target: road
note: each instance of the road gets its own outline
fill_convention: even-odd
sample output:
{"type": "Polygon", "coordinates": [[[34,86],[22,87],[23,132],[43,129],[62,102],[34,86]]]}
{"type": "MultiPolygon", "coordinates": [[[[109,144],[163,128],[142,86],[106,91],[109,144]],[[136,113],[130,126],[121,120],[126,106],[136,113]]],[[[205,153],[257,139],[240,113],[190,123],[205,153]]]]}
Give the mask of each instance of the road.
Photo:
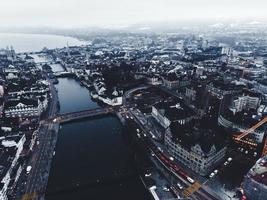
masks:
{"type": "MultiPolygon", "coordinates": [[[[32,200],[43,199],[45,194],[45,189],[47,184],[50,166],[57,138],[57,133],[58,125],[48,121],[43,121],[40,123],[39,130],[37,136],[37,141],[40,143],[35,145],[31,159],[28,163],[32,168],[28,175],[26,184],[25,193],[22,197],[23,200],[32,200]]],[[[53,84],[51,80],[47,78],[48,82],[49,80],[51,95],[50,104],[48,110],[47,118],[51,118],[56,116],[58,110],[57,108],[58,98],[56,89],[53,84]]]]}
{"type": "MultiPolygon", "coordinates": [[[[192,191],[193,190],[195,186],[197,188],[195,192],[194,192],[189,196],[193,199],[208,200],[218,200],[222,199],[220,198],[206,187],[207,186],[203,186],[200,182],[196,181],[195,182],[194,184],[189,182],[188,179],[189,175],[180,168],[175,162],[171,161],[167,155],[159,150],[150,137],[150,135],[151,129],[147,126],[146,126],[144,122],[147,121],[143,118],[139,117],[137,113],[135,113],[134,109],[128,112],[128,114],[132,119],[136,121],[136,122],[144,133],[142,139],[149,150],[153,152],[154,156],[155,159],[167,170],[168,174],[172,174],[172,176],[169,176],[170,182],[176,182],[174,183],[180,182],[184,186],[188,188],[192,187],[192,191]]],[[[186,190],[180,190],[181,195],[186,190]]],[[[175,183],[174,188],[175,187],[177,187],[175,183]]],[[[176,189],[179,190],[179,188],[176,189]]]]}

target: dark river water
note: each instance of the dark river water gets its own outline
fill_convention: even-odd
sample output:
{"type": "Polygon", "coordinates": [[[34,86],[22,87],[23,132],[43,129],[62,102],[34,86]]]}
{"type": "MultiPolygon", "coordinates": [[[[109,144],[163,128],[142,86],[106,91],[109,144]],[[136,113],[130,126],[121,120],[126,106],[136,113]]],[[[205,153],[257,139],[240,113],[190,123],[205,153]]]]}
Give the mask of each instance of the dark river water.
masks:
{"type": "MultiPolygon", "coordinates": [[[[147,199],[147,194],[135,169],[130,152],[130,150],[126,143],[127,133],[118,119],[114,116],[106,116],[99,118],[88,119],[77,122],[62,125],[59,135],[56,149],[56,153],[53,160],[49,178],[46,199],[51,200],[81,200],[85,199],[96,200],[112,199],[117,200],[140,200],[147,199]]],[[[81,110],[84,109],[99,107],[97,103],[91,100],[88,90],[80,85],[78,82],[72,79],[60,78],[57,87],[59,96],[61,113],[81,110]]]]}

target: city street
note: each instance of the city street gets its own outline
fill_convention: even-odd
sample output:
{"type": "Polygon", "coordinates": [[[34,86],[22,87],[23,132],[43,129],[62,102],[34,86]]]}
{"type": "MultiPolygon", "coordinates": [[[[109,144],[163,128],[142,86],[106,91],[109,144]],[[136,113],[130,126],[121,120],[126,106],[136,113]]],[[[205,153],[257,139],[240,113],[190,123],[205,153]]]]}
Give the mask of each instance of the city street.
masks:
{"type": "MultiPolygon", "coordinates": [[[[59,125],[49,121],[45,121],[40,123],[39,130],[37,134],[37,142],[34,147],[32,154],[31,159],[26,166],[31,166],[31,170],[27,176],[27,179],[25,191],[22,197],[23,200],[29,200],[40,199],[44,198],[46,186],[48,181],[50,165],[52,160],[53,154],[57,139],[57,134],[59,125]]],[[[47,118],[54,117],[58,111],[57,108],[58,99],[56,90],[51,80],[48,78],[50,84],[51,98],[48,110],[47,118]]]]}
{"type": "MultiPolygon", "coordinates": [[[[154,153],[153,160],[158,162],[162,165],[156,165],[165,168],[164,174],[166,174],[166,178],[168,178],[169,182],[173,183],[173,187],[177,189],[178,192],[182,197],[183,193],[184,195],[187,187],[188,191],[188,196],[195,199],[210,199],[219,200],[220,198],[205,185],[205,186],[200,183],[199,184],[196,180],[193,184],[189,182],[187,177],[190,177],[184,172],[179,171],[179,173],[175,172],[176,168],[174,164],[169,158],[170,157],[167,153],[163,153],[158,150],[159,145],[156,146],[154,141],[151,144],[152,139],[151,134],[150,135],[151,130],[146,124],[147,121],[145,117],[140,114],[141,113],[133,109],[130,109],[128,113],[128,114],[132,119],[136,121],[136,122],[144,133],[142,137],[146,145],[150,145],[147,147],[154,153]],[[178,188],[177,188],[177,182],[182,184],[186,188],[182,190],[178,188]],[[193,188],[197,185],[198,189],[193,188]],[[146,143],[149,142],[148,144],[146,143]]],[[[163,148],[165,147],[161,146],[159,147],[163,148]]],[[[206,181],[205,184],[207,183],[206,181]]]]}

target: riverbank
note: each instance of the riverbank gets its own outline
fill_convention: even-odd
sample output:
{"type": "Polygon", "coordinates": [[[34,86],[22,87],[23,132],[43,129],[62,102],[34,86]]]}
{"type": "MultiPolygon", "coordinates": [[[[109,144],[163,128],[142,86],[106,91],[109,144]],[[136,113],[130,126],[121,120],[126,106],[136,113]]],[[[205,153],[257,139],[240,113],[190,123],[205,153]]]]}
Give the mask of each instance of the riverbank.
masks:
{"type": "Polygon", "coordinates": [[[133,166],[129,152],[129,148],[125,142],[126,133],[123,133],[123,128],[117,118],[112,116],[105,116],[107,117],[94,118],[63,125],[60,131],[54,159],[52,165],[47,192],[46,199],[50,200],[83,199],[104,199],[114,197],[110,199],[147,199],[143,197],[146,193],[138,177],[138,174],[133,166]]]}
{"type": "MultiPolygon", "coordinates": [[[[113,137],[122,137],[122,141],[116,144],[116,146],[121,145],[123,146],[113,153],[117,156],[113,156],[121,159],[114,161],[110,161],[110,163],[116,162],[114,164],[119,166],[115,168],[115,172],[112,172],[104,177],[85,179],[87,180],[82,179],[88,172],[83,171],[83,176],[78,175],[74,176],[77,166],[72,166],[70,171],[69,171],[64,174],[74,174],[70,181],[66,180],[62,182],[63,173],[60,178],[53,179],[59,175],[58,169],[67,168],[66,166],[76,163],[76,165],[83,165],[89,161],[85,159],[80,159],[72,162],[69,160],[71,156],[76,158],[82,156],[85,152],[77,152],[77,148],[81,148],[81,145],[77,144],[73,147],[74,150],[64,150],[61,155],[59,148],[62,147],[61,140],[65,138],[64,127],[75,126],[74,132],[68,134],[78,134],[82,133],[81,138],[87,137],[83,132],[87,130],[91,130],[91,126],[94,126],[94,121],[100,121],[105,123],[106,119],[112,120],[114,117],[109,115],[100,117],[81,120],[69,124],[59,125],[63,128],[59,132],[55,151],[55,155],[51,157],[48,173],[50,170],[49,180],[47,187],[46,199],[65,199],[69,197],[62,197],[62,193],[77,193],[73,191],[81,192],[83,197],[90,195],[83,192],[83,188],[88,187],[92,188],[105,187],[108,185],[113,189],[111,193],[119,199],[126,199],[116,195],[121,194],[126,195],[126,191],[120,191],[122,186],[124,185],[128,187],[132,185],[132,192],[139,195],[134,199],[149,199],[148,188],[141,180],[140,172],[135,168],[135,164],[128,165],[133,162],[127,155],[135,152],[135,150],[130,150],[127,141],[128,134],[124,133],[126,123],[125,118],[118,113],[116,113],[116,120],[110,125],[122,127],[115,132],[114,131],[115,136],[119,131],[119,135],[113,137]],[[64,166],[55,166],[58,161],[55,161],[61,156],[65,157],[66,155],[69,156],[68,162],[62,162],[58,164],[64,163],[64,166]],[[75,125],[78,124],[91,124],[90,128],[81,129],[75,125]],[[125,156],[118,156],[122,148],[125,153],[125,156]],[[72,182],[77,178],[80,179],[75,183],[72,182]],[[123,160],[124,164],[121,163],[123,160]],[[70,185],[65,183],[70,183],[70,185]]],[[[57,88],[60,105],[60,113],[64,113],[87,109],[99,107],[100,105],[91,99],[90,92],[90,87],[85,88],[78,80],[71,78],[58,78],[59,82],[55,87],[57,88]]],[[[102,147],[105,149],[107,145],[103,146],[103,142],[98,142],[94,145],[98,145],[97,150],[102,147]]],[[[62,69],[57,65],[52,65],[52,71],[58,71],[62,69]]],[[[105,127],[105,131],[109,132],[113,129],[105,127]]],[[[87,150],[86,154],[90,154],[91,150],[87,150]]],[[[75,142],[79,142],[78,139],[70,141],[75,142]]],[[[65,146],[71,146],[68,141],[68,145],[62,145],[65,146]]],[[[86,148],[90,143],[90,141],[86,144],[86,148]]],[[[114,151],[113,147],[110,151],[114,151]]],[[[93,190],[91,194],[95,194],[93,190]]],[[[110,169],[106,169],[104,170],[109,171],[110,169]]],[[[71,197],[68,199],[75,199],[71,197]]],[[[97,134],[94,131],[93,134],[97,134]]],[[[110,139],[111,142],[113,138],[110,139]]],[[[97,169],[101,167],[98,166],[97,169]]]]}

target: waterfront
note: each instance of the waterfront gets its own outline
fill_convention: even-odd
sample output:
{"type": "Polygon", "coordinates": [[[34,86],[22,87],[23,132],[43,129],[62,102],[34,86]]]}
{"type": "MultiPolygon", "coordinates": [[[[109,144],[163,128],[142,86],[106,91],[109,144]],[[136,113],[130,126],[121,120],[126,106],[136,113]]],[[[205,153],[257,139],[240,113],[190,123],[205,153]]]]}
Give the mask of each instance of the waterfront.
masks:
{"type": "MultiPolygon", "coordinates": [[[[47,200],[74,199],[104,199],[108,198],[115,199],[146,199],[146,192],[133,165],[132,159],[130,155],[130,150],[123,139],[126,133],[119,120],[113,116],[105,116],[107,117],[90,119],[63,125],[60,131],[54,159],[52,163],[47,191],[47,200]]],[[[62,113],[97,107],[97,103],[91,100],[88,90],[73,79],[63,78],[59,78],[59,82],[56,86],[58,90],[58,94],[62,113]]]]}
{"type": "MultiPolygon", "coordinates": [[[[115,199],[147,199],[147,193],[142,184],[139,178],[139,174],[142,174],[150,180],[151,175],[149,167],[141,173],[137,172],[133,160],[136,149],[132,148],[132,143],[128,144],[129,134],[132,130],[135,136],[137,135],[137,142],[142,137],[136,133],[140,125],[128,131],[121,125],[119,120],[114,116],[109,115],[98,118],[94,118],[86,119],[67,124],[62,125],[59,134],[55,156],[51,166],[51,171],[46,167],[46,172],[50,172],[48,187],[46,191],[47,199],[51,200],[58,199],[98,199],[110,198],[115,199]]],[[[92,100],[90,96],[90,91],[84,87],[80,85],[80,82],[72,78],[58,78],[55,86],[58,92],[58,96],[60,101],[60,112],[65,113],[97,108],[99,104],[92,100]]],[[[240,184],[245,173],[240,174],[236,177],[232,176],[233,168],[238,172],[240,168],[232,167],[233,161],[227,168],[218,166],[220,174],[205,182],[216,194],[223,193],[221,196],[229,195],[229,190],[234,196],[234,189],[240,184]],[[229,188],[229,183],[232,183],[229,188]]],[[[41,185],[38,178],[44,171],[42,166],[46,166],[47,157],[53,158],[54,145],[47,146],[53,142],[43,142],[39,151],[34,151],[41,155],[37,166],[30,175],[25,196],[36,190],[36,185],[41,185]],[[48,149],[45,153],[41,153],[48,149]]],[[[123,111],[119,111],[126,119],[130,119],[138,123],[144,124],[146,117],[144,116],[137,120],[141,112],[135,112],[133,107],[128,109],[127,114],[123,111]],[[131,117],[126,114],[137,115],[131,117]]],[[[51,56],[32,54],[36,62],[45,62],[47,58],[51,60],[51,56]]],[[[162,190],[164,198],[167,191],[162,188],[169,187],[167,182],[156,185],[158,194],[162,190]]],[[[52,64],[52,70],[55,72],[63,70],[60,64],[52,64]]],[[[193,173],[189,176],[204,183],[204,178],[193,173]]],[[[172,169],[171,162],[164,160],[160,162],[166,162],[165,171],[172,169]]],[[[43,138],[39,141],[50,141],[51,137],[45,137],[48,135],[44,130],[43,138]]],[[[144,137],[150,134],[151,129],[144,129],[144,137]]],[[[35,167],[33,159],[30,165],[35,167]]],[[[167,159],[171,155],[166,152],[167,159]]],[[[190,185],[184,180],[185,186],[190,185]]],[[[53,91],[52,97],[57,97],[53,91]]],[[[173,185],[177,184],[175,178],[173,185]]],[[[188,169],[186,164],[183,169],[188,169]]],[[[142,155],[146,152],[142,149],[142,155]]],[[[183,166],[179,162],[178,167],[183,166]]],[[[46,174],[45,183],[48,178],[46,174]]],[[[163,148],[160,143],[155,145],[159,145],[163,148]]],[[[243,170],[247,171],[250,167],[243,170]]],[[[44,194],[44,188],[41,193],[44,194]]],[[[57,103],[57,99],[53,102],[57,103]]],[[[130,105],[138,105],[134,103],[130,105]]],[[[43,177],[40,178],[43,182],[43,177]]]]}
{"type": "Polygon", "coordinates": [[[8,46],[13,46],[16,52],[25,52],[40,51],[45,47],[49,48],[50,49],[57,48],[61,48],[67,46],[67,42],[70,46],[75,45],[82,45],[87,43],[83,41],[79,41],[78,39],[70,37],[53,35],[38,34],[34,34],[12,33],[0,33],[0,50],[1,48],[5,48],[8,46]]]}

